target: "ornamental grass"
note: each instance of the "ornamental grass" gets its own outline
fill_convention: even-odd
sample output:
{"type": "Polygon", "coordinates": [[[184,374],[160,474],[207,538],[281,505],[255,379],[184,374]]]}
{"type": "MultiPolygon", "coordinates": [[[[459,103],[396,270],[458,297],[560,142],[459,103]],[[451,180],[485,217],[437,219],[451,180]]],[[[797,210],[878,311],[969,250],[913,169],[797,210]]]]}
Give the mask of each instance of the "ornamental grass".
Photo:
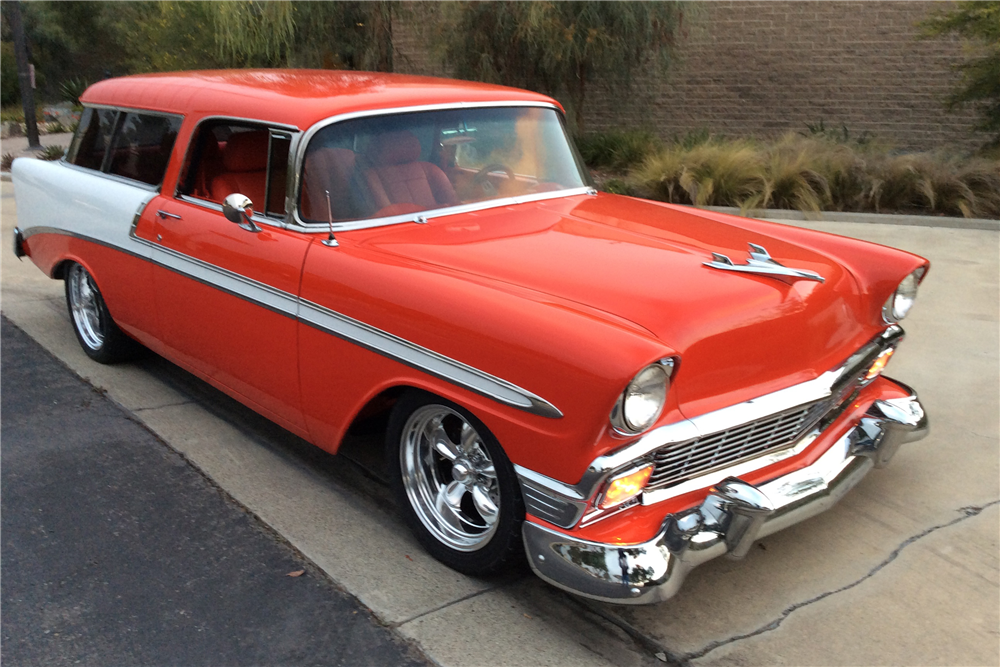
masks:
{"type": "Polygon", "coordinates": [[[682,140],[661,148],[636,164],[618,181],[614,190],[668,202],[704,206],[735,206],[744,211],[769,208],[790,209],[811,212],[824,210],[891,213],[903,213],[994,218],[1000,217],[1000,160],[995,157],[957,157],[938,152],[900,154],[872,141],[848,143],[821,136],[789,135],[770,143],[744,139],[731,140],[705,136],[699,141],[682,140]]]}

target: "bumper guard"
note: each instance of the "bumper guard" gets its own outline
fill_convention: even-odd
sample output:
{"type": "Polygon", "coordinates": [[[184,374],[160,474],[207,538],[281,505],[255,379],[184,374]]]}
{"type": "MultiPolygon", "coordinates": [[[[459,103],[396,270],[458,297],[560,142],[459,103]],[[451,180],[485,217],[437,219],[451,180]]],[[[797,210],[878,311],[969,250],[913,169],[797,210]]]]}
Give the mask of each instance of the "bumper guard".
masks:
{"type": "Polygon", "coordinates": [[[721,555],[736,559],[746,556],[754,541],[813,516],[831,507],[872,468],[885,466],[901,444],[923,438],[928,432],[928,419],[915,394],[908,397],[875,401],[858,423],[813,464],[756,487],[732,476],[715,486],[700,507],[666,517],[658,535],[649,542],[624,546],[584,541],[527,521],[522,529],[529,562],[538,576],[554,585],[583,596],[604,601],[625,604],[645,604],[663,601],[675,595],[690,569],[721,555]]]}

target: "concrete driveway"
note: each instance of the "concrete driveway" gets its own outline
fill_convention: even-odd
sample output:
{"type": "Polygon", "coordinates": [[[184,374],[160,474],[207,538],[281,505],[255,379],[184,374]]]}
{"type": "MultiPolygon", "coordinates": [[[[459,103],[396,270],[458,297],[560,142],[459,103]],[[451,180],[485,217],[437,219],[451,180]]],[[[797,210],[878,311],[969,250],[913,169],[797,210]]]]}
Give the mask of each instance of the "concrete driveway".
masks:
{"type": "Polygon", "coordinates": [[[78,347],[66,314],[61,282],[47,280],[28,260],[17,262],[9,248],[15,210],[11,184],[2,184],[2,309],[5,315],[84,378],[99,387],[282,536],[401,635],[415,640],[430,658],[443,665],[645,665],[666,662],[705,665],[785,664],[804,665],[996,665],[1000,660],[1000,499],[1000,357],[1000,233],[994,231],[857,223],[794,223],[896,246],[929,257],[933,266],[906,326],[909,337],[890,364],[889,374],[917,388],[931,417],[931,436],[901,449],[888,468],[874,471],[835,508],[805,523],[762,540],[743,562],[714,561],[692,572],[678,598],[659,606],[632,608],[581,602],[524,573],[486,582],[459,575],[425,556],[396,517],[386,491],[365,467],[365,441],[354,443],[356,464],[341,457],[330,457],[269,423],[160,358],[112,368],[93,364],[78,347]]]}

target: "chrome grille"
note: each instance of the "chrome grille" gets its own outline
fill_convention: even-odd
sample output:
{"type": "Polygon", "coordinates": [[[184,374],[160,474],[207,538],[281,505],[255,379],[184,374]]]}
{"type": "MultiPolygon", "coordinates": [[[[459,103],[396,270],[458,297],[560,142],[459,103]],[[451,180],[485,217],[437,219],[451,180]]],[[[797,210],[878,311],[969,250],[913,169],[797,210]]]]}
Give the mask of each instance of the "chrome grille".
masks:
{"type": "Polygon", "coordinates": [[[818,423],[834,404],[834,400],[828,398],[773,414],[758,420],[683,443],[662,448],[652,455],[656,465],[646,489],[659,488],[676,484],[718,468],[790,446],[809,429],[818,423]]]}

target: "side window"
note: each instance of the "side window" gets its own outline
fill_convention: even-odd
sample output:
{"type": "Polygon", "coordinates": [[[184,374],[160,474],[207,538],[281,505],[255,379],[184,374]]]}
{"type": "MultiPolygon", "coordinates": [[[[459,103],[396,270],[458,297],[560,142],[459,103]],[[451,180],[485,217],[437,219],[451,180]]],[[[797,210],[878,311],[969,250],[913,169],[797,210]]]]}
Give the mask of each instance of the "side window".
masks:
{"type": "Polygon", "coordinates": [[[163,178],[181,122],[180,118],[173,116],[166,116],[126,112],[114,139],[109,173],[153,185],[159,185],[163,178]]]}
{"type": "Polygon", "coordinates": [[[283,216],[290,141],[290,135],[261,126],[229,121],[206,121],[200,125],[189,147],[178,195],[220,203],[230,194],[239,193],[251,198],[255,212],[275,216],[283,216]]]}
{"type": "Polygon", "coordinates": [[[71,145],[67,159],[70,163],[90,169],[101,170],[114,130],[118,111],[107,109],[87,108],[84,112],[71,145]]]}

